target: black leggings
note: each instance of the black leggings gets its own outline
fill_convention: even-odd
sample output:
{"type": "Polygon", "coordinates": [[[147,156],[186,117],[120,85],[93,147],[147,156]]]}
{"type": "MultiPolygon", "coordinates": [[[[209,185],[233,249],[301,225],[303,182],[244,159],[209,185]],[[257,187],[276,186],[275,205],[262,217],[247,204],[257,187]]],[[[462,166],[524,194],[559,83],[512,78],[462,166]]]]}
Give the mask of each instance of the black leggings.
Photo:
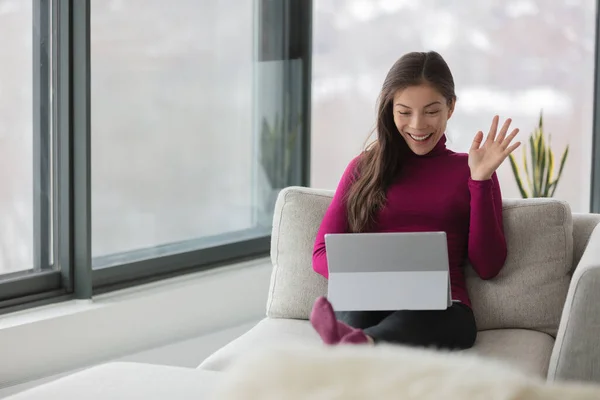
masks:
{"type": "Polygon", "coordinates": [[[382,342],[401,344],[419,347],[433,347],[441,349],[466,349],[472,347],[477,335],[477,330],[474,316],[471,308],[461,303],[455,303],[446,310],[439,310],[411,311],[407,310],[397,311],[357,311],[335,312],[338,319],[355,328],[361,329],[377,343],[382,342]]]}

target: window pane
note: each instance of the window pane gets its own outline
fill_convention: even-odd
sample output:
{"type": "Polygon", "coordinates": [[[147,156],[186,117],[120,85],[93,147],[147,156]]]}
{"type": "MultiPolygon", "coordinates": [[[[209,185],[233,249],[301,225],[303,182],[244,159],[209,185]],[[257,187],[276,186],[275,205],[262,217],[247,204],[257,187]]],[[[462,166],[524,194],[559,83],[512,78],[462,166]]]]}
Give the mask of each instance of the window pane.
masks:
{"type": "MultiPolygon", "coordinates": [[[[435,0],[406,2],[402,1],[360,1],[324,0],[315,2],[314,17],[312,164],[312,185],[316,187],[334,187],[347,163],[361,148],[374,124],[375,101],[388,68],[405,52],[436,50],[446,59],[454,75],[458,100],[456,111],[448,125],[449,147],[456,151],[466,152],[476,132],[488,129],[494,113],[513,118],[513,125],[521,129],[520,138],[525,140],[535,128],[542,108],[546,133],[551,135],[556,164],[568,144],[570,153],[554,197],[569,201],[574,211],[589,211],[594,75],[594,49],[596,2],[591,0],[534,0],[511,2],[473,2],[467,7],[460,1],[435,0]]],[[[498,169],[504,197],[521,197],[508,161],[498,169]]]]}
{"type": "Polygon", "coordinates": [[[33,98],[32,43],[32,1],[2,0],[0,4],[0,67],[0,225],[0,275],[33,268],[33,263],[33,155],[32,102],[33,98]]]}
{"type": "MultiPolygon", "coordinates": [[[[299,120],[293,108],[285,107],[281,100],[289,90],[285,84],[283,71],[294,71],[294,61],[256,62],[256,33],[261,21],[257,17],[259,5],[251,1],[206,1],[180,0],[174,5],[161,0],[133,0],[113,1],[95,0],[91,2],[92,122],[92,250],[95,268],[104,265],[97,257],[143,249],[156,252],[158,247],[179,242],[195,247],[206,247],[270,234],[273,201],[278,189],[292,182],[298,160],[294,158],[298,140],[293,133],[299,120]],[[260,86],[265,92],[255,90],[260,86]]],[[[184,251],[183,247],[167,246],[167,251],[184,251]]]]}

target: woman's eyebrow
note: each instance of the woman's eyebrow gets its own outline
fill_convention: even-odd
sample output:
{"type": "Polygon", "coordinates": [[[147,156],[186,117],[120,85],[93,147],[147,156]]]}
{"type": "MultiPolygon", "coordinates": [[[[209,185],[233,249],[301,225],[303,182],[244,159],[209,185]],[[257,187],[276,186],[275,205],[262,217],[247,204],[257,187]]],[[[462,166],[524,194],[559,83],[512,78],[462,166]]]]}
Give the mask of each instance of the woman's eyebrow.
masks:
{"type": "MultiPolygon", "coordinates": [[[[441,102],[439,101],[435,101],[431,103],[430,103],[423,107],[424,108],[426,108],[436,104],[441,104],[441,102]]],[[[399,106],[410,109],[412,108],[410,107],[400,103],[396,103],[395,106],[399,106]]]]}

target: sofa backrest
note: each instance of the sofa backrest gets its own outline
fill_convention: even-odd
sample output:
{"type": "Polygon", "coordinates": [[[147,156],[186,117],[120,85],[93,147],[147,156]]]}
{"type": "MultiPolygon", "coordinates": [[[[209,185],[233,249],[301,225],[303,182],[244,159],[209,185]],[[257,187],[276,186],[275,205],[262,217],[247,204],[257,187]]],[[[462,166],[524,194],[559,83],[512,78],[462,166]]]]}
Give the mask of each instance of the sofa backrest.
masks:
{"type": "Polygon", "coordinates": [[[313,304],[316,298],[327,293],[327,280],[312,270],[312,252],[317,232],[325,212],[332,199],[333,191],[313,189],[298,187],[288,187],[279,193],[275,206],[271,239],[271,259],[273,267],[267,305],[267,316],[277,318],[308,319],[313,304]]]}
{"type": "Polygon", "coordinates": [[[600,214],[582,213],[572,213],[573,225],[573,259],[572,270],[578,265],[592,233],[594,229],[600,222],[600,214]]]}
{"type": "Polygon", "coordinates": [[[552,199],[507,199],[503,201],[503,215],[504,229],[508,252],[506,261],[498,276],[490,280],[481,280],[467,262],[466,268],[467,288],[470,295],[479,330],[510,328],[532,329],[556,336],[569,286],[573,259],[573,234],[572,215],[568,203],[552,199]]]}
{"type": "MultiPolygon", "coordinates": [[[[573,259],[573,230],[572,215],[567,203],[553,199],[508,200],[504,200],[503,209],[504,222],[508,248],[507,262],[499,275],[492,280],[483,281],[467,266],[467,282],[479,329],[514,328],[534,329],[555,335],[568,289],[573,259]]],[[[315,237],[324,214],[333,196],[333,191],[296,187],[290,187],[281,191],[276,202],[273,224],[271,251],[273,270],[267,306],[267,317],[279,318],[307,319],[315,299],[327,293],[327,280],[312,270],[312,253],[315,237]]]]}

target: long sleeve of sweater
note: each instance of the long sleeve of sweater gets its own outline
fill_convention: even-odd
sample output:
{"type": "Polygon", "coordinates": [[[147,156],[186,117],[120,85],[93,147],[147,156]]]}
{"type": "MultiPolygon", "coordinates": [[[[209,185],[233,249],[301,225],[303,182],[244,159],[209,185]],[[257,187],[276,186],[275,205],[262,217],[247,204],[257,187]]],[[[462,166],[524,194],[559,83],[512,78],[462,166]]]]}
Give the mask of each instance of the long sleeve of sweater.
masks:
{"type": "Polygon", "coordinates": [[[470,218],[468,248],[468,258],[477,274],[483,279],[490,279],[496,276],[502,268],[506,260],[507,250],[503,227],[502,212],[502,197],[497,176],[495,172],[490,180],[482,181],[475,181],[469,178],[468,184],[471,197],[470,204],[470,218]]]}
{"type": "Polygon", "coordinates": [[[332,200],[325,214],[317,233],[313,251],[313,270],[326,278],[329,276],[324,235],[330,233],[344,233],[348,231],[347,213],[345,197],[349,188],[353,181],[355,176],[355,171],[358,158],[354,158],[348,165],[341,178],[332,200]]]}

